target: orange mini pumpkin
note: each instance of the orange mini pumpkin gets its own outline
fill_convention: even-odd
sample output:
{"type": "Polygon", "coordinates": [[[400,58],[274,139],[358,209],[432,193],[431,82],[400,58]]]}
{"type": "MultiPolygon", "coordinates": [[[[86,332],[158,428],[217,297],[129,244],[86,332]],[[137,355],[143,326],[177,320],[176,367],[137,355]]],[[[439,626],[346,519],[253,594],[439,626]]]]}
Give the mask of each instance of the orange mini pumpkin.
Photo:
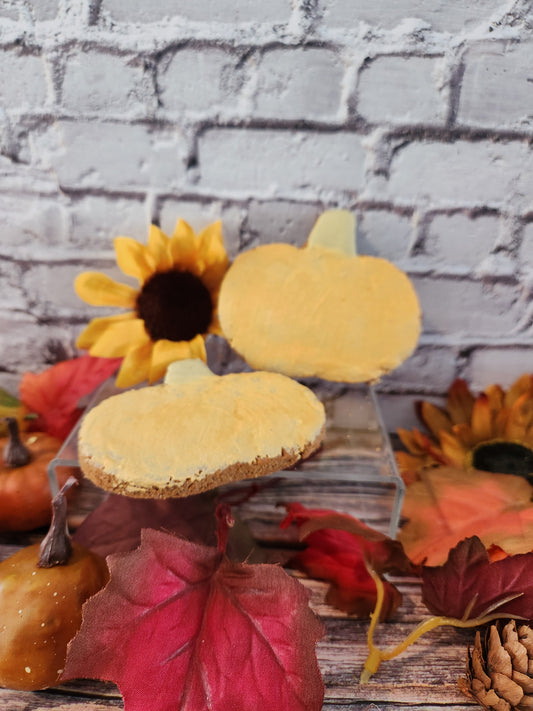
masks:
{"type": "Polygon", "coordinates": [[[244,252],[236,258],[223,280],[219,300],[219,316],[223,332],[234,349],[255,369],[272,370],[295,377],[317,377],[340,382],[372,382],[394,369],[414,351],[420,333],[421,319],[419,303],[414,289],[407,275],[384,258],[355,254],[355,219],[349,211],[333,210],[321,214],[303,249],[281,243],[263,245],[244,252]]]}
{"type": "MultiPolygon", "coordinates": [[[[0,450],[3,456],[3,460],[0,466],[0,531],[25,531],[44,526],[51,522],[51,494],[47,467],[62,446],[60,440],[44,432],[28,432],[20,434],[16,418],[7,418],[9,435],[0,439],[0,450]]],[[[58,476],[60,487],[71,476],[74,470],[64,468],[58,476]]]]}

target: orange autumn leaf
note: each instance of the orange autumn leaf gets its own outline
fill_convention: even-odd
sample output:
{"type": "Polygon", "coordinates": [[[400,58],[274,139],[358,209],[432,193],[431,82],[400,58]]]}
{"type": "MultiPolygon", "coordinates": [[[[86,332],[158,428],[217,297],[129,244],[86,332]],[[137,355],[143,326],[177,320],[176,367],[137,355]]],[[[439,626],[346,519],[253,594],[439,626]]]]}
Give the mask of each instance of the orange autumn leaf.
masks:
{"type": "Polygon", "coordinates": [[[96,358],[89,355],[79,357],[62,361],[37,374],[26,372],[22,377],[19,387],[21,400],[29,411],[37,415],[35,428],[45,431],[61,440],[65,439],[81,415],[80,400],[90,393],[116,371],[121,359],[96,358]]]}
{"type": "Polygon", "coordinates": [[[397,536],[413,564],[441,565],[446,560],[448,553],[460,540],[477,535],[487,548],[494,545],[511,555],[533,551],[533,486],[522,477],[446,467],[438,467],[420,472],[420,479],[407,487],[402,514],[407,521],[397,536]]]}

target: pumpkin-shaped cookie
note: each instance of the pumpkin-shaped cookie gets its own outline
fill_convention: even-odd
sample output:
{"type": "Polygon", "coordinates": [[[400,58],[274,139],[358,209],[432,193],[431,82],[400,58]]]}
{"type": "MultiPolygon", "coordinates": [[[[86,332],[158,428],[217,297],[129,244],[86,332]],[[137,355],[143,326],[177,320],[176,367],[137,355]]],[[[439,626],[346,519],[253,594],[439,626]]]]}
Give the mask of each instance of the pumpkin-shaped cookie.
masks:
{"type": "Polygon", "coordinates": [[[224,278],[219,299],[219,317],[224,334],[232,346],[253,368],[271,370],[295,377],[315,376],[337,382],[372,382],[394,369],[413,352],[419,336],[421,316],[417,295],[408,277],[388,260],[371,256],[360,256],[355,253],[355,220],[349,211],[333,210],[324,213],[318,220],[305,247],[299,248],[281,243],[263,245],[245,252],[237,257],[224,278]]]}
{"type": "Polygon", "coordinates": [[[256,477],[289,467],[318,448],[324,435],[325,415],[323,405],[308,388],[280,374],[265,372],[240,373],[217,376],[200,360],[183,360],[170,365],[163,384],[124,392],[102,401],[85,416],[79,432],[78,453],[82,472],[102,488],[135,497],[156,498],[191,495],[234,480],[256,477]]]}

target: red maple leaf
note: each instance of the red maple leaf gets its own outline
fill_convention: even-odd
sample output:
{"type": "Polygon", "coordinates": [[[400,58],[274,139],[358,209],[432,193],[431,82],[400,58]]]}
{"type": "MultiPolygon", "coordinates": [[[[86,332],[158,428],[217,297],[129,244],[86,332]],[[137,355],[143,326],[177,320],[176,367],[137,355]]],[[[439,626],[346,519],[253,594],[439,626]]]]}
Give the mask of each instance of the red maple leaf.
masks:
{"type": "Polygon", "coordinates": [[[136,551],[109,556],[110,583],[85,605],[81,630],[70,644],[64,678],[88,677],[116,682],[123,696],[126,711],[228,711],[233,708],[242,711],[317,711],[322,708],[324,690],[315,652],[316,643],[323,633],[322,625],[310,610],[306,590],[278,566],[231,563],[223,553],[228,533],[228,519],[223,507],[219,517],[218,548],[193,543],[160,531],[144,530],[140,547],[136,551]]]}
{"type": "MultiPolygon", "coordinates": [[[[399,543],[372,529],[351,516],[327,510],[308,509],[298,503],[286,504],[288,515],[281,525],[285,527],[294,522],[299,526],[301,536],[307,542],[307,548],[290,559],[289,564],[303,571],[311,577],[331,582],[326,599],[329,604],[358,617],[367,618],[374,609],[377,593],[375,584],[367,569],[366,560],[379,575],[388,572],[402,574],[413,572],[413,567],[399,543]]],[[[389,619],[401,603],[402,597],[399,591],[388,581],[384,579],[385,597],[381,615],[381,619],[389,619]]]]}
{"type": "Polygon", "coordinates": [[[81,398],[89,394],[116,371],[122,359],[95,358],[88,354],[77,358],[62,361],[38,374],[28,372],[23,375],[19,387],[21,400],[30,412],[39,415],[33,428],[45,431],[62,440],[66,438],[83,411],[79,406],[81,398]]]}
{"type": "Polygon", "coordinates": [[[422,585],[423,601],[432,613],[461,619],[467,609],[469,618],[477,617],[490,607],[511,596],[518,596],[498,607],[494,612],[533,619],[533,553],[519,554],[505,557],[492,562],[488,552],[479,538],[474,536],[463,540],[450,551],[447,561],[443,565],[434,567],[424,566],[422,570],[422,585]]]}

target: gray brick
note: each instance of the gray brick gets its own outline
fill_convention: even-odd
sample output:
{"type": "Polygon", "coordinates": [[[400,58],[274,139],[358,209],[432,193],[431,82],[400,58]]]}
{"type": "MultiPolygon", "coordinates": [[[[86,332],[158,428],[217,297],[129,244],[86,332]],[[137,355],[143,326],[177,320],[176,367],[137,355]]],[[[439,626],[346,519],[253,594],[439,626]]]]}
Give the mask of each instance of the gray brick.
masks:
{"type": "Polygon", "coordinates": [[[203,134],[199,141],[200,185],[225,192],[235,191],[245,195],[263,195],[268,196],[285,192],[289,194],[300,191],[343,190],[352,192],[362,188],[364,181],[364,167],[365,155],[360,136],[343,132],[319,134],[308,131],[290,131],[214,129],[203,134]]]}
{"type": "Polygon", "coordinates": [[[140,200],[117,197],[95,196],[88,195],[80,199],[76,199],[68,208],[70,219],[70,230],[69,243],[90,249],[111,249],[113,237],[123,235],[132,237],[142,242],[146,242],[150,221],[147,205],[140,200]]]}
{"type": "Polygon", "coordinates": [[[179,112],[189,112],[209,110],[213,113],[222,108],[235,107],[240,84],[239,77],[242,71],[237,68],[238,56],[217,48],[188,48],[177,52],[165,68],[160,71],[158,77],[162,107],[164,111],[179,112]]]}
{"type": "Polygon", "coordinates": [[[33,110],[40,110],[46,101],[48,88],[45,73],[45,68],[43,58],[37,55],[23,55],[16,51],[3,49],[0,53],[0,65],[2,69],[0,76],[0,108],[6,109],[21,108],[27,108],[33,110]]]}
{"type": "Polygon", "coordinates": [[[495,247],[499,232],[500,220],[497,215],[484,215],[474,218],[461,214],[448,215],[443,214],[434,216],[429,227],[428,236],[425,246],[425,253],[444,269],[448,267],[461,265],[467,270],[475,267],[490,254],[491,250],[495,247]]]}
{"type": "Polygon", "coordinates": [[[51,200],[38,196],[31,196],[21,195],[15,200],[12,196],[0,195],[0,251],[5,254],[19,247],[25,248],[60,243],[66,238],[68,220],[64,208],[55,200],[51,200]]]}
{"type": "Polygon", "coordinates": [[[505,388],[509,387],[522,373],[533,373],[533,360],[531,344],[503,346],[488,344],[483,347],[476,348],[471,356],[467,376],[473,390],[477,392],[484,390],[488,385],[496,383],[505,388]]]}
{"type": "Polygon", "coordinates": [[[392,261],[398,261],[405,260],[408,256],[411,244],[414,238],[412,220],[407,216],[383,210],[369,210],[362,213],[357,222],[357,251],[361,254],[365,254],[382,257],[392,261]]]}
{"type": "Polygon", "coordinates": [[[444,124],[447,116],[449,99],[447,87],[443,89],[438,88],[439,73],[442,62],[441,58],[413,56],[409,57],[381,56],[368,63],[361,72],[358,85],[358,95],[357,110],[369,123],[384,124],[444,124]]]}
{"type": "Polygon", "coordinates": [[[5,311],[0,314],[0,333],[10,336],[2,340],[1,346],[2,360],[2,368],[8,371],[21,374],[27,371],[39,372],[45,368],[45,359],[47,355],[50,342],[55,340],[63,342],[71,347],[73,339],[69,327],[65,326],[49,324],[38,324],[33,317],[23,314],[5,311]]]}
{"type": "Polygon", "coordinates": [[[414,353],[401,365],[391,373],[381,379],[378,387],[381,392],[389,390],[404,392],[445,392],[455,377],[457,352],[453,347],[447,346],[425,345],[419,344],[414,353]]]}
{"type": "Polygon", "coordinates": [[[531,202],[531,188],[533,177],[525,168],[532,161],[533,153],[526,143],[517,141],[504,143],[457,141],[453,143],[445,143],[416,141],[407,145],[396,153],[392,162],[389,185],[389,197],[402,201],[454,206],[501,206],[511,199],[525,207],[531,202]]]}
{"type": "Polygon", "coordinates": [[[102,115],[111,114],[144,113],[151,102],[155,101],[153,89],[149,82],[144,80],[142,67],[131,63],[124,57],[106,53],[90,51],[82,51],[69,56],[66,62],[65,73],[62,90],[62,104],[74,113],[98,112],[102,115]]]}
{"type": "Polygon", "coordinates": [[[274,49],[267,52],[259,63],[257,74],[257,86],[253,111],[253,115],[266,118],[284,119],[337,120],[341,109],[341,95],[344,67],[334,51],[316,48],[290,49],[274,49]]]}
{"type": "Polygon", "coordinates": [[[462,124],[489,127],[499,130],[506,128],[531,131],[533,127],[533,93],[532,80],[533,40],[529,39],[518,44],[495,42],[485,42],[475,45],[467,51],[465,58],[465,70],[463,79],[457,121],[462,124]]]}
{"type": "Polygon", "coordinates": [[[30,0],[26,0],[26,5],[29,6],[33,17],[37,21],[46,21],[55,19],[57,17],[59,9],[59,0],[30,0]]]}
{"type": "Polygon", "coordinates": [[[374,26],[386,29],[394,28],[406,19],[418,18],[430,26],[435,31],[455,33],[470,29],[479,25],[488,29],[494,11],[501,8],[501,0],[472,0],[468,2],[457,0],[450,2],[445,0],[387,0],[319,0],[319,6],[324,15],[324,23],[327,27],[344,28],[354,27],[358,22],[364,22],[374,26]]]}
{"type": "Polygon", "coordinates": [[[529,223],[525,226],[519,250],[519,262],[521,267],[526,267],[533,270],[533,223],[529,223]]]}
{"type": "Polygon", "coordinates": [[[511,335],[524,311],[524,305],[519,302],[516,288],[512,284],[493,282],[487,283],[465,279],[438,277],[440,278],[426,278],[412,277],[413,282],[421,303],[424,332],[428,334],[439,334],[455,338],[492,338],[496,335],[511,335]]]}
{"type": "Polygon", "coordinates": [[[121,22],[141,22],[145,23],[156,22],[175,17],[196,22],[216,22],[228,24],[237,23],[286,22],[290,19],[292,8],[290,0],[270,0],[266,3],[262,0],[242,0],[237,3],[230,0],[204,0],[200,2],[192,2],[188,0],[160,0],[156,3],[148,3],[144,0],[103,0],[102,7],[102,12],[109,15],[112,19],[121,22]]]}
{"type": "Polygon", "coordinates": [[[270,201],[262,202],[252,201],[249,207],[247,223],[247,246],[277,242],[289,243],[299,247],[304,245],[316,220],[322,211],[321,207],[292,202],[276,201],[270,201]]]}
{"type": "Polygon", "coordinates": [[[77,121],[73,122],[61,121],[34,140],[34,156],[41,166],[55,171],[62,186],[83,188],[103,187],[107,189],[161,187],[168,190],[181,184],[185,171],[184,155],[186,148],[182,136],[172,129],[157,131],[142,125],[77,121]]]}

